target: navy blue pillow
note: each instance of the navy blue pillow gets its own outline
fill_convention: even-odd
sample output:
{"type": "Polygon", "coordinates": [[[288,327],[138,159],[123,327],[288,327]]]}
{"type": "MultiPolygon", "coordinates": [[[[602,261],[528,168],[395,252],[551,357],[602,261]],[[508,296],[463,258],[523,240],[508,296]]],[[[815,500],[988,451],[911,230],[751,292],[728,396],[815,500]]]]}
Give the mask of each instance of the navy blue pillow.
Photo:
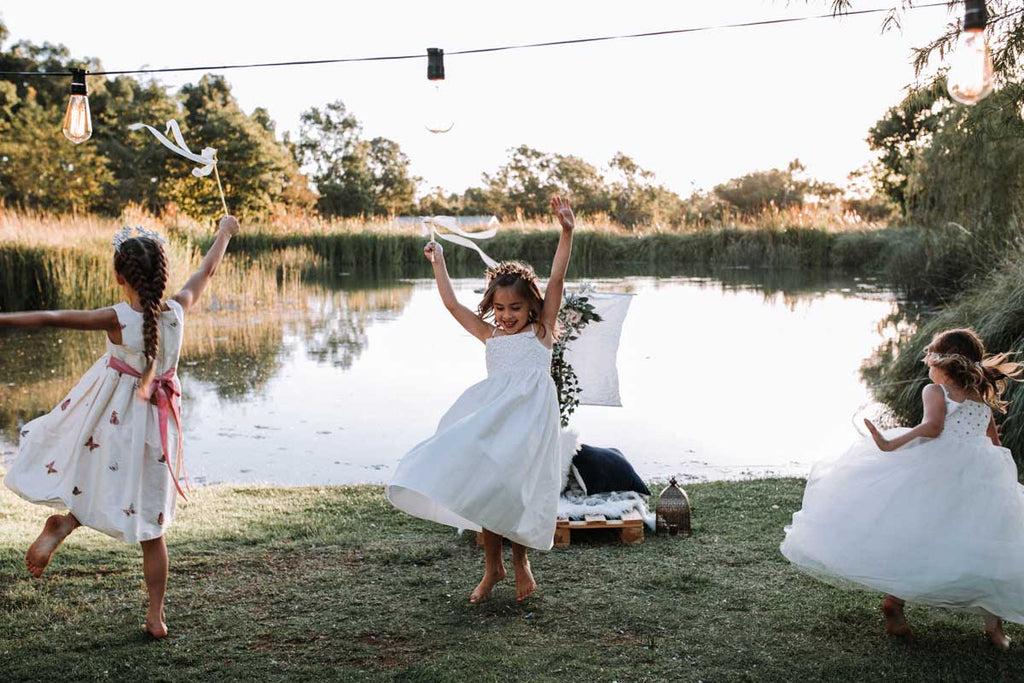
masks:
{"type": "Polygon", "coordinates": [[[619,450],[612,448],[600,448],[583,444],[573,459],[573,463],[585,483],[588,494],[622,491],[633,491],[645,495],[651,495],[648,488],[619,450]]]}

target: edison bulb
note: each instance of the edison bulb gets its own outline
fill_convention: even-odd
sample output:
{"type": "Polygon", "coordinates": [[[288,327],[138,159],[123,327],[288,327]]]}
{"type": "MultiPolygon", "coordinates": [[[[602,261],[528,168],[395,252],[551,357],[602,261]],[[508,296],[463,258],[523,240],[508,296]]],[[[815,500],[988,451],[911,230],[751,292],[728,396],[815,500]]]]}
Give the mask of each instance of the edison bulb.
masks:
{"type": "Polygon", "coordinates": [[[426,117],[425,124],[428,131],[437,134],[448,133],[454,126],[454,117],[451,110],[450,98],[446,92],[447,88],[444,79],[428,80],[428,90],[426,98],[426,117]]]}
{"type": "Polygon", "coordinates": [[[87,95],[72,94],[63,119],[62,132],[69,140],[76,144],[84,142],[91,137],[92,129],[90,109],[87,95]]]}
{"type": "Polygon", "coordinates": [[[950,96],[956,101],[969,105],[975,104],[988,95],[994,87],[994,69],[984,29],[963,31],[953,58],[947,77],[947,86],[950,96]]]}

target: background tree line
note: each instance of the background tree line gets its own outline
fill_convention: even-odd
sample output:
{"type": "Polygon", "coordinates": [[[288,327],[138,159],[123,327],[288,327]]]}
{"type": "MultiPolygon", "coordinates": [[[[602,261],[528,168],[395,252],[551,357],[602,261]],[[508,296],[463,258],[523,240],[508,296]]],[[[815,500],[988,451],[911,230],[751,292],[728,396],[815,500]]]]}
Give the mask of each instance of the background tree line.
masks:
{"type": "MultiPolygon", "coordinates": [[[[582,214],[602,214],[627,228],[655,224],[669,226],[714,224],[731,217],[751,217],[767,209],[797,208],[813,197],[835,198],[840,189],[808,178],[798,159],[783,169],[754,172],[685,198],[659,184],[654,174],[619,152],[601,169],[576,156],[549,153],[523,146],[509,150],[509,161],[460,194],[436,189],[416,201],[421,179],[411,175],[408,158],[397,143],[384,137],[365,139],[360,123],[340,100],[303,112],[297,137],[278,136],[267,110],[242,111],[224,77],[207,75],[173,93],[157,82],[127,76],[87,78],[95,133],[88,142],[75,146],[64,139],[59,130],[67,101],[68,79],[60,76],[0,79],[0,199],[7,205],[58,213],[117,213],[130,202],[156,213],[179,211],[197,217],[217,214],[220,202],[213,184],[188,174],[189,162],[169,153],[145,133],[127,131],[127,125],[139,121],[158,126],[172,117],[178,120],[192,149],[215,146],[232,210],[245,216],[266,216],[279,212],[317,212],[325,217],[418,214],[494,214],[505,220],[546,215],[548,198],[554,193],[569,194],[582,214]]],[[[22,41],[0,50],[0,71],[66,71],[72,67],[101,70],[98,59],[74,59],[63,45],[22,41]]],[[[0,22],[0,47],[6,43],[8,29],[0,22]]]]}

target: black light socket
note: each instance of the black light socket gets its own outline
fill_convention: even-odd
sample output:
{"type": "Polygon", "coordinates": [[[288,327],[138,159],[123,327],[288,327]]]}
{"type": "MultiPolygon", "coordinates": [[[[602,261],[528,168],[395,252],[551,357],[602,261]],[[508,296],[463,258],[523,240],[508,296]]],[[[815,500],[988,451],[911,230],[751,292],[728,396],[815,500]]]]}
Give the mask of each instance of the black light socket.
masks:
{"type": "Polygon", "coordinates": [[[965,0],[964,30],[981,30],[986,28],[988,16],[986,5],[984,0],[965,0]]]}
{"type": "Polygon", "coordinates": [[[428,62],[428,71],[427,76],[428,80],[445,80],[443,56],[443,49],[437,48],[427,48],[428,62]]]}
{"type": "Polygon", "coordinates": [[[73,95],[87,95],[86,72],[84,69],[71,69],[72,75],[72,80],[70,94],[73,95]]]}

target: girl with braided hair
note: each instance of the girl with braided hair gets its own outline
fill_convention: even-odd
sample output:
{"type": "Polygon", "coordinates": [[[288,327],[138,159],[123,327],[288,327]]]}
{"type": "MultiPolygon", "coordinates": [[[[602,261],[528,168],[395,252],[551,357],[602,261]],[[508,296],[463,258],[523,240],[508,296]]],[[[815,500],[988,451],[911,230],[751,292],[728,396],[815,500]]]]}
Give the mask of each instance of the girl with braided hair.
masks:
{"type": "Polygon", "coordinates": [[[925,359],[932,383],[923,388],[923,421],[912,429],[902,428],[884,432],[865,419],[871,437],[855,444],[838,461],[815,464],[808,479],[801,510],[795,513],[780,550],[797,567],[822,580],[840,586],[886,593],[881,607],[888,633],[909,638],[914,635],[904,615],[905,602],[962,609],[982,615],[988,639],[999,649],[1009,649],[1010,640],[1003,631],[1002,618],[1024,624],[1024,489],[1018,482],[1017,467],[1009,451],[1001,446],[992,410],[1004,412],[1008,403],[1000,398],[1009,380],[1017,378],[1024,369],[1005,354],[987,355],[981,338],[971,329],[952,329],[937,334],[927,348],[925,359]]]}
{"type": "Polygon", "coordinates": [[[488,378],[466,390],[442,418],[435,434],[405,455],[387,489],[388,500],[397,508],[420,518],[484,533],[484,577],[469,598],[472,603],[481,602],[506,575],[502,554],[503,537],[511,541],[517,600],[524,600],[537,589],[527,555],[527,548],[550,549],[553,541],[561,481],[562,460],[557,393],[550,372],[552,348],[565,277],[571,252],[574,218],[569,202],[556,195],[550,205],[562,228],[546,290],[542,296],[532,268],[517,262],[503,262],[488,270],[488,283],[482,300],[475,312],[458,301],[447,272],[441,245],[431,241],[423,252],[432,262],[441,301],[454,318],[484,345],[488,378]]]}
{"type": "Polygon", "coordinates": [[[40,578],[58,547],[79,526],[89,527],[127,543],[141,543],[149,603],[144,630],[158,639],[167,635],[163,608],[168,572],[168,557],[163,535],[172,522],[183,469],[181,446],[180,389],[176,373],[181,348],[185,313],[198,299],[222,259],[231,237],[240,229],[235,217],[222,218],[217,237],[198,270],[172,299],[163,299],[168,273],[163,241],[157,234],[137,227],[135,236],[128,227],[114,237],[114,269],[127,301],[97,310],[44,311],[0,314],[0,327],[55,327],[106,332],[107,350],[51,412],[24,425],[20,433],[19,453],[3,481],[11,490],[27,500],[67,512],[50,516],[25,557],[29,573],[40,578]]]}

